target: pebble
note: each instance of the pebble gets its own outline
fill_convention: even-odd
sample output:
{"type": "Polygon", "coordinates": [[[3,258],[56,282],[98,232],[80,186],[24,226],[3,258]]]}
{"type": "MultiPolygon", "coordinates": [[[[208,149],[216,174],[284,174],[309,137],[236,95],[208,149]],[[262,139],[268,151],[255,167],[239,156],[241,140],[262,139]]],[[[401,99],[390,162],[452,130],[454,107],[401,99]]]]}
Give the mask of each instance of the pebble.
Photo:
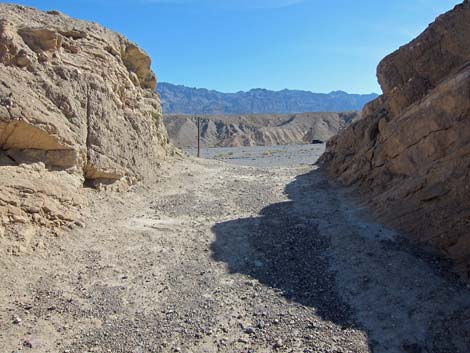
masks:
{"type": "Polygon", "coordinates": [[[76,221],[74,224],[79,227],[81,228],[85,228],[86,227],[85,223],[80,221],[76,221]]]}
{"type": "Polygon", "coordinates": [[[21,318],[17,317],[14,317],[13,320],[13,324],[20,324],[22,322],[21,318]]]}
{"type": "Polygon", "coordinates": [[[26,339],[23,343],[23,346],[29,348],[33,348],[33,343],[31,341],[27,340],[26,339]]]}
{"type": "Polygon", "coordinates": [[[245,331],[246,334],[254,334],[255,332],[255,330],[251,327],[246,327],[244,331],[245,331]]]}

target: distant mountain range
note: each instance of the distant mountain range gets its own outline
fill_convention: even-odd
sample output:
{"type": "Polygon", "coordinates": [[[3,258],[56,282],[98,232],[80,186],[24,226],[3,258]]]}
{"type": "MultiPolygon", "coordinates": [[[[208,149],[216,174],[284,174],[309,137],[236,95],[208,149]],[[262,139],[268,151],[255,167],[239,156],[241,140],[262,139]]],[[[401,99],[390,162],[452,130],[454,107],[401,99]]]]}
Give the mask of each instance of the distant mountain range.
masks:
{"type": "Polygon", "coordinates": [[[194,88],[162,82],[158,84],[157,90],[160,95],[164,114],[190,114],[211,115],[218,114],[222,115],[235,114],[281,114],[315,112],[340,112],[361,110],[366,103],[376,98],[378,94],[351,94],[341,91],[336,91],[329,93],[315,93],[307,91],[293,90],[272,91],[264,89],[253,89],[247,92],[227,93],[198,88],[194,88]]]}

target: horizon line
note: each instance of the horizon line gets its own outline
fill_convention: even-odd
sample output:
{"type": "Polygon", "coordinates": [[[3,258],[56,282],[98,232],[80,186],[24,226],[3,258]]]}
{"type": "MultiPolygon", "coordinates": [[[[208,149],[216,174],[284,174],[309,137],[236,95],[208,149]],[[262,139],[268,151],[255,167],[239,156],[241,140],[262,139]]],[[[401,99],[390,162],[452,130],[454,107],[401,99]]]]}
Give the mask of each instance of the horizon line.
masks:
{"type": "Polygon", "coordinates": [[[157,83],[157,91],[160,84],[168,84],[174,86],[178,86],[187,88],[191,89],[212,91],[224,94],[229,94],[246,93],[255,90],[264,90],[274,92],[291,91],[295,91],[306,92],[316,94],[324,94],[326,95],[339,92],[344,93],[350,95],[375,95],[379,96],[383,93],[372,92],[366,93],[351,93],[340,89],[327,92],[317,92],[312,90],[302,89],[289,88],[279,89],[280,90],[266,88],[256,87],[244,90],[240,90],[233,92],[227,92],[222,90],[206,88],[204,87],[191,86],[184,84],[177,84],[166,81],[162,81],[157,83]]]}

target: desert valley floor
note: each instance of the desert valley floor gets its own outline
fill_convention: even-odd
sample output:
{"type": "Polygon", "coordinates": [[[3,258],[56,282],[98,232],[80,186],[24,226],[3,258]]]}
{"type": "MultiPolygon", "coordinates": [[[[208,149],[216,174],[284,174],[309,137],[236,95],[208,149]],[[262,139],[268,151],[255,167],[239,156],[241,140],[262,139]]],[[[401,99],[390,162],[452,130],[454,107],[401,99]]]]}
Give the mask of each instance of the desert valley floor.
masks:
{"type": "Polygon", "coordinates": [[[212,156],[232,163],[188,157],[167,161],[154,185],[138,185],[126,194],[87,192],[96,194],[83,227],[76,227],[65,236],[46,240],[46,246],[26,256],[0,258],[0,352],[195,352],[379,352],[454,352],[470,352],[470,338],[463,335],[470,321],[470,288],[458,280],[442,262],[418,250],[401,236],[365,218],[360,204],[311,165],[322,150],[317,146],[297,146],[294,154],[278,148],[212,151],[212,156]],[[301,159],[307,154],[314,159],[301,159]]]}

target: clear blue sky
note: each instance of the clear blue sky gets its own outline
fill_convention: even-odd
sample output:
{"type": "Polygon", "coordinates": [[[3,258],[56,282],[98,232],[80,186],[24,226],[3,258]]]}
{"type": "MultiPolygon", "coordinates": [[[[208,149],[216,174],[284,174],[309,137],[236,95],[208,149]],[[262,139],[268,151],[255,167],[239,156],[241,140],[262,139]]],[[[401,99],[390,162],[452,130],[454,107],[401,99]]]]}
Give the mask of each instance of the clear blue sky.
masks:
{"type": "Polygon", "coordinates": [[[153,58],[153,67],[159,80],[196,87],[201,87],[229,92],[254,88],[264,88],[278,90],[286,88],[326,92],[334,90],[343,90],[353,93],[380,92],[375,75],[376,67],[380,59],[415,37],[438,15],[450,9],[461,1],[453,0],[224,0],[25,0],[21,1],[9,1],[39,8],[44,10],[57,9],[73,17],[94,21],[122,33],[145,49],[153,58]]]}

